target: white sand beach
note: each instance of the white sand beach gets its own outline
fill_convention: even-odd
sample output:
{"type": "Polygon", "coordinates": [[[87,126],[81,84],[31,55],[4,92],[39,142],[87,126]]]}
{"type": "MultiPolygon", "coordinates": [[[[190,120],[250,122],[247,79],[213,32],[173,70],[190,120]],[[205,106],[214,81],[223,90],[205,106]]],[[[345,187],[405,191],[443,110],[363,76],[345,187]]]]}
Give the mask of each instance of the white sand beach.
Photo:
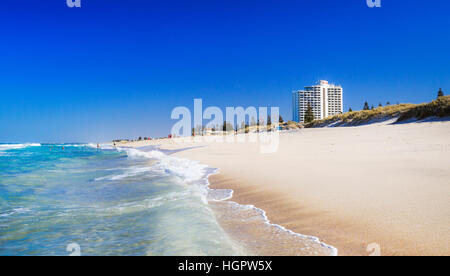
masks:
{"type": "Polygon", "coordinates": [[[209,177],[213,188],[234,189],[233,201],[244,204],[252,204],[266,211],[270,221],[298,233],[319,237],[324,242],[337,248],[340,255],[369,255],[367,248],[369,244],[379,244],[382,255],[450,255],[450,121],[401,124],[378,124],[354,127],[301,129],[293,132],[281,132],[278,151],[268,154],[260,153],[260,144],[253,142],[237,143],[197,141],[193,139],[167,139],[129,143],[125,146],[160,145],[164,150],[200,146],[175,153],[176,156],[199,161],[212,167],[219,168],[219,174],[209,177]]]}

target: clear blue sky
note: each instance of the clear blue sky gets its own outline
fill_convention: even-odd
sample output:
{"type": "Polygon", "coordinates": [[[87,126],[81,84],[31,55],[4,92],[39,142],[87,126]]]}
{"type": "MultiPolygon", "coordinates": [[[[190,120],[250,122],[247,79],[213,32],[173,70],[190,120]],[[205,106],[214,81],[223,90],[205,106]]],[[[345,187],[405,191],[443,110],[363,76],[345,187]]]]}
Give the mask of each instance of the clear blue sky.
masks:
{"type": "Polygon", "coordinates": [[[450,89],[450,0],[382,0],[382,8],[374,9],[367,8],[365,0],[300,0],[296,1],[196,0],[126,0],[82,0],[82,8],[68,8],[63,0],[3,0],[0,7],[0,142],[93,142],[120,138],[135,138],[139,136],[166,136],[174,122],[170,118],[171,109],[179,105],[193,107],[193,98],[203,98],[204,105],[231,106],[279,106],[284,119],[291,119],[291,91],[324,79],[343,85],[345,108],[361,109],[365,100],[372,104],[404,102],[420,103],[434,99],[440,86],[447,93],[450,89]]]}

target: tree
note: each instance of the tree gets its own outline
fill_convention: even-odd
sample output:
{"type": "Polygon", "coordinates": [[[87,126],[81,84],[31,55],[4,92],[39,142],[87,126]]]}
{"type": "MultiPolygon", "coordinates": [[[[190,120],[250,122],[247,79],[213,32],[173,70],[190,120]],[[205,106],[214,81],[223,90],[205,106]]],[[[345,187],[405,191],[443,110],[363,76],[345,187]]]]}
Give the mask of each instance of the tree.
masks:
{"type": "Polygon", "coordinates": [[[438,92],[438,98],[439,98],[444,96],[443,90],[442,92],[442,88],[440,88],[438,92]]]}
{"type": "Polygon", "coordinates": [[[388,107],[390,104],[389,100],[386,104],[388,107]]]}
{"type": "Polygon", "coordinates": [[[374,105],[372,105],[371,108],[372,111],[374,109],[374,105]]]}
{"type": "Polygon", "coordinates": [[[366,101],[364,104],[363,110],[369,110],[370,109],[368,104],[366,101]]]}
{"type": "Polygon", "coordinates": [[[284,121],[281,115],[279,117],[279,123],[284,123],[284,121]]]}
{"type": "Polygon", "coordinates": [[[271,126],[272,122],[271,124],[271,119],[270,115],[268,115],[267,120],[267,125],[270,126],[271,126]]]}
{"type": "Polygon", "coordinates": [[[225,121],[224,120],[223,128],[222,126],[223,131],[230,131],[234,129],[233,125],[229,122],[225,121]]]}
{"type": "Polygon", "coordinates": [[[353,111],[351,107],[350,107],[348,111],[348,112],[352,112],[353,111]]]}
{"type": "Polygon", "coordinates": [[[378,107],[382,107],[381,101],[378,106],[378,107]]]}
{"type": "Polygon", "coordinates": [[[314,121],[314,115],[313,110],[309,102],[307,108],[305,115],[305,118],[304,119],[305,123],[309,123],[313,121],[314,121]]]}

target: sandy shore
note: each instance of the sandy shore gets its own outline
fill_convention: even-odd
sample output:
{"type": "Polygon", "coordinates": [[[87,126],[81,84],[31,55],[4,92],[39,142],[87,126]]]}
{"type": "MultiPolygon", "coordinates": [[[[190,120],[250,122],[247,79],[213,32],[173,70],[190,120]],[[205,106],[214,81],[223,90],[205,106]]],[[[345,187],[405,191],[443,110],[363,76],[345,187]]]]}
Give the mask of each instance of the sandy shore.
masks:
{"type": "Polygon", "coordinates": [[[126,144],[130,146],[159,145],[164,149],[192,148],[175,153],[177,156],[199,161],[219,169],[221,173],[210,178],[213,188],[234,189],[233,201],[243,204],[252,204],[266,211],[270,221],[298,233],[315,236],[339,249],[339,255],[370,255],[366,248],[371,244],[379,244],[382,255],[450,255],[450,122],[434,122],[393,125],[375,125],[355,127],[304,129],[294,132],[284,132],[279,135],[279,149],[273,153],[261,153],[259,142],[205,142],[199,137],[195,139],[172,139],[126,144]]]}

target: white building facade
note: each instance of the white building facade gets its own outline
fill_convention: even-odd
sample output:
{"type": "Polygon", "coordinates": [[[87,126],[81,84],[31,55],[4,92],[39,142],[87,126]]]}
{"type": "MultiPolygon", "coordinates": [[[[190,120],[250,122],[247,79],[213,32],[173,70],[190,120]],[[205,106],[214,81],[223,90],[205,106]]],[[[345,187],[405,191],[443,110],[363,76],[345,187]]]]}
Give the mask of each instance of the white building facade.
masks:
{"type": "Polygon", "coordinates": [[[329,83],[322,79],[317,85],[305,87],[304,90],[293,91],[293,121],[298,122],[304,122],[305,114],[309,103],[311,105],[315,119],[323,119],[330,116],[343,113],[343,88],[329,83]]]}

